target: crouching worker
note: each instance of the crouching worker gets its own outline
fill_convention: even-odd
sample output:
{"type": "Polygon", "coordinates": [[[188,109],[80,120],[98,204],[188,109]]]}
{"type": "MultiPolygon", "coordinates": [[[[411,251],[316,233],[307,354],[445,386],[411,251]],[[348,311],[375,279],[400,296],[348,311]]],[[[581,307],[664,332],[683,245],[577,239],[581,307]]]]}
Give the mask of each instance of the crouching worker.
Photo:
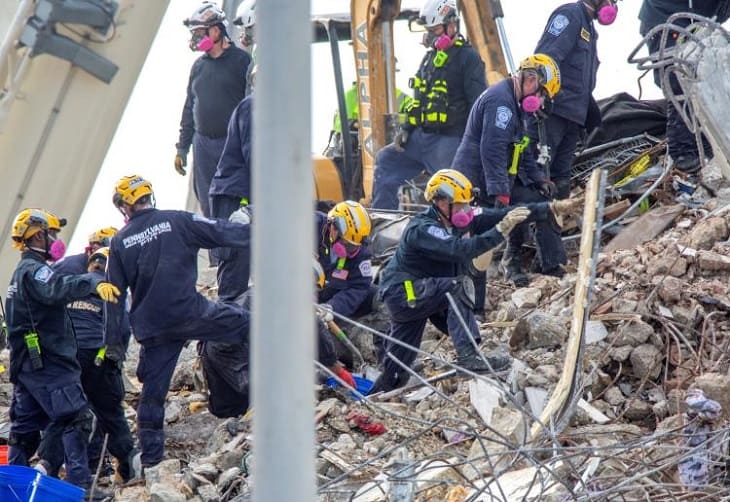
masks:
{"type": "MultiPolygon", "coordinates": [[[[77,349],[73,330],[66,312],[66,303],[85,298],[95,292],[105,302],[118,302],[119,290],[97,275],[60,276],[46,264],[62,258],[65,247],[57,235],[66,221],[42,209],[25,209],[16,216],[12,229],[13,246],[22,252],[21,259],[12,277],[7,296],[6,306],[10,351],[10,380],[13,384],[13,395],[10,412],[11,425],[9,437],[9,463],[15,465],[26,465],[39,447],[43,450],[46,437],[41,442],[40,431],[48,427],[56,427],[60,429],[66,468],[66,481],[87,489],[91,485],[92,479],[88,464],[87,445],[93,419],[81,382],[81,369],[77,360],[77,349]]],[[[109,494],[96,490],[95,497],[106,498],[109,494]]]]}
{"type": "MultiPolygon", "coordinates": [[[[247,248],[250,242],[250,226],[208,218],[184,211],[155,209],[152,185],[142,177],[134,175],[120,179],[114,188],[113,203],[124,215],[128,222],[111,241],[107,278],[125,294],[128,287],[132,297],[130,315],[132,332],[141,346],[137,375],[143,386],[137,411],[137,430],[143,468],[158,464],[164,457],[164,422],[165,400],[179,355],[188,340],[216,341],[237,343],[248,340],[249,315],[237,305],[210,301],[196,291],[198,251],[202,248],[232,247],[247,248]]],[[[123,361],[125,350],[123,331],[124,307],[122,302],[106,310],[105,327],[106,357],[114,361],[123,361]]]]}
{"type": "MultiPolygon", "coordinates": [[[[397,251],[382,272],[379,292],[391,316],[390,337],[419,348],[428,318],[446,312],[448,331],[457,352],[457,365],[474,372],[502,371],[511,365],[510,357],[497,355],[486,356],[487,365],[469,337],[479,337],[477,324],[473,313],[474,291],[468,272],[468,265],[471,260],[503,242],[516,225],[528,219],[539,221],[553,217],[547,203],[529,204],[515,209],[475,208],[470,205],[474,198],[471,182],[462,174],[452,169],[444,169],[437,172],[430,178],[425,191],[425,199],[432,205],[427,210],[413,217],[403,233],[397,251]],[[456,308],[449,302],[445,293],[451,293],[456,308]],[[467,331],[460,321],[459,316],[465,320],[467,331]]],[[[382,373],[371,390],[371,394],[400,387],[407,383],[409,375],[395,360],[410,368],[416,357],[416,352],[391,341],[387,341],[382,373]]]]}

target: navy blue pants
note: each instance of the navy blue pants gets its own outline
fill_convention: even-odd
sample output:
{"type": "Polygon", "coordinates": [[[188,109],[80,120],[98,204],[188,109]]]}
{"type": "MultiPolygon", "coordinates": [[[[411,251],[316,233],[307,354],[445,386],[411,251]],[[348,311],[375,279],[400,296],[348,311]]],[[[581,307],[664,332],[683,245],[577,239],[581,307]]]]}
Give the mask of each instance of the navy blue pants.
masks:
{"type": "Polygon", "coordinates": [[[188,340],[214,341],[232,344],[248,343],[249,315],[242,307],[233,304],[209,302],[206,311],[198,318],[188,322],[157,337],[140,341],[141,347],[137,376],[143,386],[137,411],[138,435],[141,452],[141,461],[144,466],[155,465],[164,459],[164,404],[174,370],[181,351],[188,340]]]}
{"type": "Polygon", "coordinates": [[[193,136],[193,173],[194,191],[204,216],[208,217],[212,216],[209,200],[209,192],[212,179],[215,174],[218,162],[223,151],[226,138],[212,138],[196,133],[193,136]]]}
{"type": "Polygon", "coordinates": [[[23,367],[13,388],[13,395],[10,412],[11,424],[9,444],[9,463],[13,465],[28,465],[28,461],[35,452],[35,446],[43,450],[47,436],[45,434],[38,447],[38,435],[47,427],[57,427],[62,431],[61,435],[68,482],[81,486],[88,486],[92,478],[88,466],[87,449],[88,438],[92,428],[93,417],[89,409],[86,397],[83,391],[79,371],[55,364],[50,358],[44,358],[44,368],[36,371],[23,367]]]}
{"type": "MultiPolygon", "coordinates": [[[[107,446],[109,453],[119,460],[119,472],[125,480],[131,476],[127,459],[134,446],[134,442],[125,416],[122,404],[125,393],[120,365],[106,359],[99,367],[93,364],[99,349],[79,349],[77,356],[82,369],[81,383],[92,410],[97,419],[97,426],[92,440],[87,449],[88,453],[89,467],[93,473],[100,460],[104,434],[108,434],[107,446]]],[[[48,427],[44,433],[44,447],[39,452],[39,456],[51,465],[51,475],[56,475],[63,462],[62,436],[63,430],[57,423],[48,427]]]]}
{"type": "MultiPolygon", "coordinates": [[[[471,307],[457,291],[461,287],[455,278],[426,278],[412,281],[416,298],[414,307],[408,305],[405,288],[402,284],[392,285],[382,292],[383,300],[391,316],[391,325],[389,336],[414,347],[420,347],[427,320],[432,316],[442,315],[446,312],[448,333],[452,339],[457,354],[461,355],[474,350],[468,335],[446,296],[447,291],[452,293],[457,307],[468,327],[472,337],[478,340],[479,332],[471,307]]],[[[376,382],[372,392],[386,391],[405,385],[411,375],[387,355],[383,360],[383,372],[376,382]]],[[[404,365],[410,367],[418,355],[415,351],[387,340],[385,350],[404,365]]]]}
{"type": "MultiPolygon", "coordinates": [[[[218,262],[217,278],[218,286],[218,298],[222,301],[233,301],[247,291],[250,275],[250,250],[242,248],[218,248],[212,251],[218,262]]],[[[223,195],[210,196],[212,216],[216,218],[228,219],[230,215],[240,207],[240,198],[223,195]]]]}
{"type": "MultiPolygon", "coordinates": [[[[570,185],[571,169],[577,144],[582,126],[576,123],[556,115],[550,115],[545,121],[546,140],[550,150],[551,160],[549,167],[550,178],[556,185],[557,191],[556,198],[561,199],[569,198],[570,192],[570,185]]],[[[528,119],[527,133],[530,138],[530,149],[535,159],[538,155],[537,147],[539,140],[537,122],[531,115],[528,119]]]]}
{"type": "Polygon", "coordinates": [[[442,135],[424,132],[420,127],[411,132],[403,152],[399,152],[393,144],[387,145],[378,152],[376,156],[374,179],[372,208],[394,210],[398,209],[398,188],[424,171],[432,174],[441,169],[450,168],[461,138],[457,136],[442,135]]]}
{"type": "MultiPolygon", "coordinates": [[[[667,104],[667,116],[666,135],[668,152],[674,160],[678,159],[680,156],[697,158],[699,155],[695,135],[690,131],[674,105],[668,101],[667,104]]],[[[684,93],[678,81],[674,75],[670,75],[669,81],[672,92],[677,96],[681,97],[684,93]]],[[[660,38],[660,34],[648,40],[648,48],[651,53],[655,53],[659,50],[660,38]]],[[[662,86],[659,69],[654,69],[654,80],[656,85],[661,88],[662,86]]],[[[712,148],[703,137],[703,143],[706,155],[712,157],[712,148]]],[[[667,48],[674,46],[677,40],[671,36],[667,38],[666,45],[667,48]]]]}

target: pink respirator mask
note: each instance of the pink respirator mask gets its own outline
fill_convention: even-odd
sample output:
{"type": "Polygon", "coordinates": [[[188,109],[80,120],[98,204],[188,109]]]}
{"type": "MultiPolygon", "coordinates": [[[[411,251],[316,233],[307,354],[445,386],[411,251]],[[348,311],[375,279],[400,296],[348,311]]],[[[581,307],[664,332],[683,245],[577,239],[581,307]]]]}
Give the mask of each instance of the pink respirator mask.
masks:
{"type": "Polygon", "coordinates": [[[333,243],[331,248],[334,255],[338,258],[353,258],[359,253],[361,246],[358,246],[342,242],[342,240],[338,240],[333,243]]]}
{"type": "Polygon", "coordinates": [[[50,245],[48,253],[51,261],[58,261],[64,257],[66,250],[66,246],[64,242],[60,239],[55,239],[50,245]]]}
{"type": "Polygon", "coordinates": [[[191,50],[196,51],[206,52],[212,49],[215,44],[208,34],[203,34],[193,33],[189,45],[191,50]]]}
{"type": "Polygon", "coordinates": [[[450,218],[451,223],[457,228],[464,228],[470,225],[474,218],[474,212],[472,207],[468,207],[463,210],[456,212],[452,212],[450,218]]]}
{"type": "Polygon", "coordinates": [[[609,4],[611,5],[606,5],[598,9],[597,14],[597,19],[600,25],[611,25],[616,19],[618,11],[618,7],[613,3],[609,4]]]}
{"type": "Polygon", "coordinates": [[[521,102],[521,106],[523,110],[527,113],[536,113],[542,106],[542,101],[539,96],[535,95],[530,95],[523,98],[521,102]]]}

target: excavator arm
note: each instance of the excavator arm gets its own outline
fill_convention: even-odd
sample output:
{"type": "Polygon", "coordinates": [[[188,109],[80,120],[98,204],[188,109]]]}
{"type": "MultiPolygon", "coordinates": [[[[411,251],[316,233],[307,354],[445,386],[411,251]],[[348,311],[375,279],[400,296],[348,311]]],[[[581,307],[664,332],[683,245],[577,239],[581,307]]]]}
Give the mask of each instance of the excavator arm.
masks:
{"type": "Polygon", "coordinates": [[[505,53],[510,63],[509,73],[514,71],[509,48],[505,33],[501,26],[501,21],[503,14],[500,0],[461,0],[460,6],[461,10],[461,18],[465,23],[470,42],[478,52],[485,65],[486,78],[489,86],[493,85],[505,78],[509,72],[505,57],[505,53]]]}

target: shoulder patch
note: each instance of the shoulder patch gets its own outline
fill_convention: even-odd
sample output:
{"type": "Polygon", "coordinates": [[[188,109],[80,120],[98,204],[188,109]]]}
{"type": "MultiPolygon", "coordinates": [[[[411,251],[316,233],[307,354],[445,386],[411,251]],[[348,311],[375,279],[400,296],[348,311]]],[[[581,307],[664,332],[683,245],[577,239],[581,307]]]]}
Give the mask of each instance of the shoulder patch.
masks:
{"type": "Polygon", "coordinates": [[[34,279],[39,281],[46,284],[53,274],[53,270],[48,266],[44,265],[36,271],[34,275],[34,279]]]}
{"type": "Polygon", "coordinates": [[[450,236],[448,232],[444,228],[433,225],[428,227],[428,232],[429,234],[439,239],[443,240],[447,240],[450,236]]]}
{"type": "Polygon", "coordinates": [[[210,224],[212,225],[216,223],[216,221],[212,219],[205,217],[205,216],[193,213],[192,217],[193,221],[201,222],[210,224]]]}
{"type": "Polygon", "coordinates": [[[496,111],[495,122],[495,126],[505,131],[512,117],[513,113],[508,107],[504,106],[499,106],[496,111]]]}
{"type": "Polygon", "coordinates": [[[569,19],[563,14],[558,14],[552,21],[548,29],[548,33],[555,36],[559,36],[570,23],[569,19]]]}
{"type": "Polygon", "coordinates": [[[363,260],[359,265],[359,270],[362,276],[365,277],[372,277],[373,273],[372,272],[372,268],[371,261],[369,260],[363,260]]]}

